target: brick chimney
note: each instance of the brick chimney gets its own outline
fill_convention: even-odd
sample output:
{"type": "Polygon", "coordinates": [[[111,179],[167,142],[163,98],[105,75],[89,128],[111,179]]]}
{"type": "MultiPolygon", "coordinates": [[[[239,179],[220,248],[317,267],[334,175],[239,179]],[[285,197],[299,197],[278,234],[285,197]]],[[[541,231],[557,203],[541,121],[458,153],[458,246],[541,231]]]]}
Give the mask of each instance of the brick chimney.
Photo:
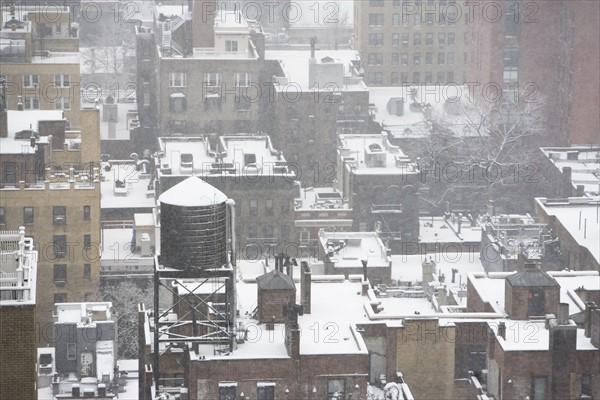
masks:
{"type": "Polygon", "coordinates": [[[506,339],[506,327],[505,322],[501,321],[502,322],[499,322],[497,334],[498,336],[504,338],[502,339],[506,339]]]}
{"type": "Polygon", "coordinates": [[[591,338],[591,323],[592,311],[596,309],[597,309],[597,305],[593,302],[586,302],[585,307],[584,332],[585,336],[589,338],[590,336],[591,338]]]}
{"type": "Polygon", "coordinates": [[[577,334],[577,326],[569,320],[568,303],[560,303],[558,310],[558,315],[556,320],[551,320],[549,330],[549,349],[552,359],[552,385],[550,398],[569,398],[569,390],[571,382],[571,372],[575,370],[576,359],[575,361],[577,334]]]}
{"type": "Polygon", "coordinates": [[[192,7],[192,24],[193,28],[192,37],[192,46],[195,48],[214,48],[215,44],[214,30],[215,18],[218,9],[218,5],[216,1],[202,0],[190,0],[192,7]]]}
{"type": "Polygon", "coordinates": [[[7,115],[7,111],[0,111],[0,138],[4,138],[8,137],[7,115]]]}
{"type": "Polygon", "coordinates": [[[38,121],[38,131],[41,136],[52,136],[52,150],[63,150],[65,142],[66,120],[62,120],[48,121],[38,121]]]}
{"type": "Polygon", "coordinates": [[[311,314],[311,290],[312,272],[307,262],[303,261],[301,264],[301,304],[304,308],[304,314],[311,314]]]}

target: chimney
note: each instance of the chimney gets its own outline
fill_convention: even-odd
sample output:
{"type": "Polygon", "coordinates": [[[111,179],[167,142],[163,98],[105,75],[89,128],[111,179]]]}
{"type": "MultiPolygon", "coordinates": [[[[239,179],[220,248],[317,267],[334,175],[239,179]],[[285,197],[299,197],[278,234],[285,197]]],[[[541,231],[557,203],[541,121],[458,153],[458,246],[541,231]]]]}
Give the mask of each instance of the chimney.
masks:
{"type": "Polygon", "coordinates": [[[195,48],[215,48],[215,37],[214,30],[215,18],[218,7],[216,1],[200,0],[193,0],[192,3],[192,46],[195,48]]]}
{"type": "Polygon", "coordinates": [[[562,186],[561,193],[558,194],[558,196],[565,197],[571,197],[572,193],[572,171],[571,167],[563,167],[562,170],[563,179],[563,183],[560,185],[562,186]]]}
{"type": "Polygon", "coordinates": [[[56,120],[54,121],[38,121],[38,131],[41,136],[52,136],[52,149],[57,150],[64,150],[65,139],[66,121],[64,120],[56,120]]]}
{"type": "Polygon", "coordinates": [[[584,331],[584,335],[589,338],[591,337],[591,323],[592,313],[596,308],[597,310],[597,305],[593,302],[586,302],[585,307],[584,331]]]}
{"type": "Polygon", "coordinates": [[[431,282],[433,279],[433,275],[435,270],[436,262],[431,259],[428,261],[426,260],[422,262],[422,280],[424,283],[431,282]]]}
{"type": "Polygon", "coordinates": [[[498,328],[497,335],[501,337],[505,340],[506,340],[506,327],[505,322],[501,321],[502,322],[499,322],[498,328]]]}
{"type": "Polygon", "coordinates": [[[317,41],[316,36],[314,36],[310,38],[311,54],[311,59],[315,59],[315,55],[316,39],[317,41]]]}
{"type": "Polygon", "coordinates": [[[590,324],[590,333],[591,343],[595,348],[600,348],[600,309],[596,308],[591,311],[590,324]]]}
{"type": "Polygon", "coordinates": [[[103,383],[99,384],[98,385],[98,397],[105,397],[106,395],[106,385],[103,383]]]}
{"type": "Polygon", "coordinates": [[[311,314],[311,288],[312,272],[309,265],[307,261],[301,261],[301,304],[304,308],[304,314],[311,314]]]}
{"type": "Polygon", "coordinates": [[[560,325],[568,325],[569,323],[569,304],[567,303],[560,303],[558,308],[557,319],[557,323],[560,325]]]}
{"type": "Polygon", "coordinates": [[[367,267],[368,261],[367,259],[362,259],[361,261],[362,265],[363,275],[363,280],[364,282],[368,281],[367,267]]]}

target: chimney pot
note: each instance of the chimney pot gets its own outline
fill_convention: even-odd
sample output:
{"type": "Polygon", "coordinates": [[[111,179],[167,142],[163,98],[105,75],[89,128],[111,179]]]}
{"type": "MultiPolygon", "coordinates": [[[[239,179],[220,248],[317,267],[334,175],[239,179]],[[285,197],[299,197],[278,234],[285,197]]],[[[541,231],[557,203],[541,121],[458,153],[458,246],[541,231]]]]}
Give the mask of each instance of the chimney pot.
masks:
{"type": "Polygon", "coordinates": [[[502,337],[505,341],[506,337],[506,328],[505,321],[504,323],[503,321],[499,323],[498,328],[498,336],[502,337]]]}

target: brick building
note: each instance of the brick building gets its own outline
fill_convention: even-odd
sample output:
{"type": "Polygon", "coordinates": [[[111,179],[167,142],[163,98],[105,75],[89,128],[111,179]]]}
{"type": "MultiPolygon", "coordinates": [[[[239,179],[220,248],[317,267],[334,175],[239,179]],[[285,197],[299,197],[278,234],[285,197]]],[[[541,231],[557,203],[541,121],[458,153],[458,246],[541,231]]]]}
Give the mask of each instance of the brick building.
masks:
{"type": "Polygon", "coordinates": [[[5,114],[8,122],[6,131],[0,137],[0,151],[2,158],[0,173],[0,224],[5,229],[13,230],[25,225],[40,252],[39,267],[37,323],[40,344],[52,342],[52,319],[54,302],[81,301],[97,287],[99,281],[100,207],[100,188],[97,165],[99,158],[99,114],[97,109],[83,109],[81,113],[81,130],[66,130],[62,111],[9,111],[5,114]]]}
{"type": "Polygon", "coordinates": [[[366,80],[368,86],[385,86],[458,83],[462,84],[465,80],[468,47],[467,24],[469,17],[467,10],[457,3],[451,4],[441,1],[423,1],[409,2],[398,0],[390,1],[378,0],[354,1],[354,48],[360,52],[366,80]]]}
{"type": "Polygon", "coordinates": [[[236,135],[222,135],[217,141],[212,135],[189,137],[163,137],[159,139],[159,152],[156,161],[157,171],[156,192],[158,196],[176,184],[193,174],[201,178],[221,191],[236,202],[237,224],[236,232],[239,248],[249,247],[247,258],[260,257],[264,251],[273,248],[277,249],[289,244],[294,237],[293,214],[293,206],[297,191],[295,172],[288,167],[286,159],[281,152],[274,149],[268,136],[262,135],[240,134],[236,135]]]}
{"type": "Polygon", "coordinates": [[[559,238],[560,249],[566,260],[566,266],[573,270],[600,270],[600,250],[598,246],[599,226],[598,214],[600,205],[597,199],[585,197],[581,198],[552,199],[540,198],[535,199],[535,213],[540,222],[546,223],[552,230],[554,235],[559,238]]]}
{"type": "Polygon", "coordinates": [[[540,171],[547,186],[546,191],[546,196],[550,198],[558,198],[579,197],[583,196],[592,197],[600,195],[600,176],[598,163],[600,162],[600,147],[595,147],[573,146],[571,147],[544,147],[540,149],[544,156],[541,161],[540,166],[540,171]]]}
{"type": "Polygon", "coordinates": [[[468,80],[479,84],[478,90],[487,84],[503,89],[503,96],[514,96],[516,92],[520,96],[543,102],[544,116],[544,145],[559,146],[574,144],[597,144],[600,121],[600,81],[598,73],[600,65],[600,52],[596,38],[599,34],[599,4],[593,1],[542,1],[536,4],[535,9],[528,9],[528,2],[498,3],[487,0],[477,5],[474,22],[469,24],[472,52],[468,69],[468,80]],[[488,8],[489,16],[483,13],[488,8]]]}
{"type": "Polygon", "coordinates": [[[45,7],[38,5],[13,7],[1,10],[0,38],[10,44],[3,47],[1,56],[0,77],[6,81],[7,109],[12,110],[22,109],[27,110],[63,110],[68,126],[76,129],[80,128],[80,96],[79,47],[78,29],[72,18],[69,8],[45,7]]]}
{"type": "Polygon", "coordinates": [[[0,328],[2,339],[0,343],[0,351],[2,355],[2,361],[0,365],[0,398],[20,398],[37,399],[36,341],[36,311],[38,270],[37,266],[38,252],[34,249],[33,240],[25,235],[25,227],[20,227],[18,231],[0,231],[0,276],[1,280],[0,289],[0,328]]]}
{"type": "Polygon", "coordinates": [[[205,132],[234,133],[258,130],[259,106],[264,88],[262,82],[269,81],[263,76],[264,64],[264,49],[261,45],[261,27],[252,26],[243,18],[239,10],[219,10],[216,14],[208,11],[216,7],[216,2],[199,0],[185,5],[157,5],[153,11],[153,25],[137,28],[138,87],[137,94],[140,122],[150,148],[154,147],[153,139],[166,134],[197,134],[205,132]]]}
{"type": "Polygon", "coordinates": [[[353,231],[368,231],[379,230],[386,245],[395,251],[402,242],[413,241],[417,238],[419,229],[418,210],[419,171],[417,166],[397,147],[390,144],[385,134],[363,134],[339,135],[338,164],[335,187],[347,196],[353,212],[353,231]]]}

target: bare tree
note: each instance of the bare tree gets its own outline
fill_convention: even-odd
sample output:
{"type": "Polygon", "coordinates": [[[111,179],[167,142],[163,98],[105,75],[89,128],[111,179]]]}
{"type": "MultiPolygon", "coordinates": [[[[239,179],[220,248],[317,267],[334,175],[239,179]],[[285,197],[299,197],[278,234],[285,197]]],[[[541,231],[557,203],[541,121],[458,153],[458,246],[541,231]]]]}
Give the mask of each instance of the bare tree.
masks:
{"type": "Polygon", "coordinates": [[[540,134],[543,126],[542,116],[543,100],[529,101],[504,94],[506,97],[494,102],[483,99],[450,99],[457,101],[446,102],[443,110],[431,110],[430,135],[424,142],[419,163],[423,174],[421,182],[421,199],[433,209],[452,208],[468,209],[472,211],[483,208],[491,200],[499,197],[506,199],[505,203],[511,204],[511,197],[529,194],[529,199],[540,183],[538,162],[540,134]]]}
{"type": "Polygon", "coordinates": [[[108,282],[100,289],[92,295],[92,301],[108,301],[112,302],[113,308],[113,319],[116,321],[118,337],[117,354],[120,359],[130,359],[139,357],[139,345],[137,311],[139,302],[148,305],[153,304],[153,295],[151,287],[147,289],[142,288],[132,281],[127,280],[117,283],[108,282]]]}

